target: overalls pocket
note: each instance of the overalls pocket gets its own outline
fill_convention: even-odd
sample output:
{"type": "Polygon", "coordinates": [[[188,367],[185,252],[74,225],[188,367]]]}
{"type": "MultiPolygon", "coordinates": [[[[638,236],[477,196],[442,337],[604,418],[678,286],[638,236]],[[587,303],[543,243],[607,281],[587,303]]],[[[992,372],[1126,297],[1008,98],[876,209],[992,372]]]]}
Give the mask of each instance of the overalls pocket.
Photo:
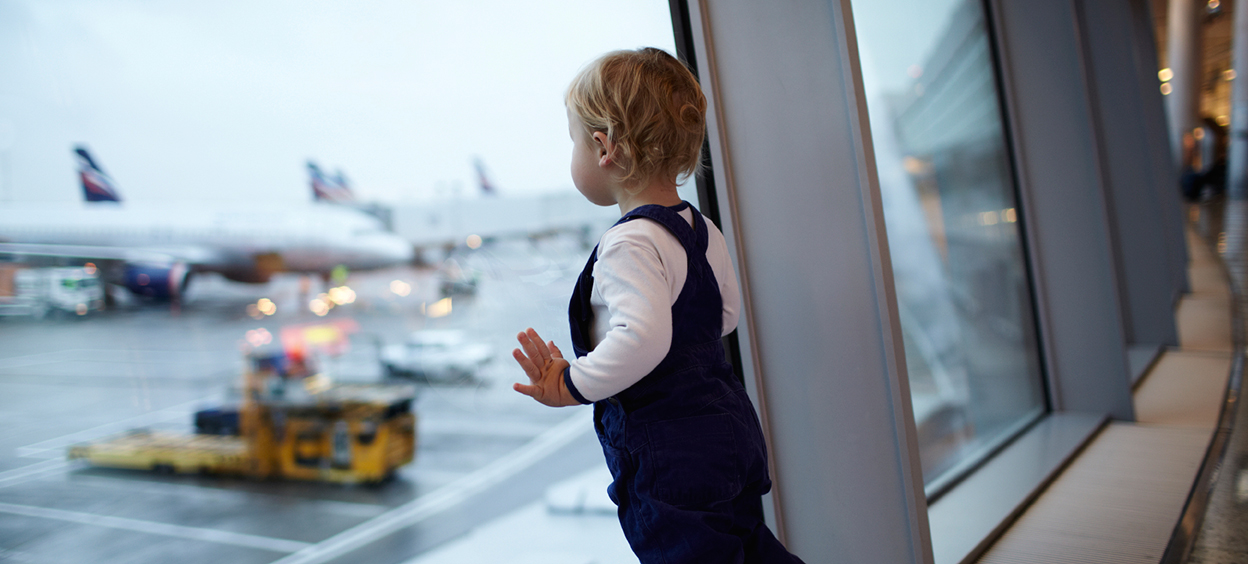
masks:
{"type": "Polygon", "coordinates": [[[622,505],[622,498],[627,505],[627,493],[626,489],[631,481],[632,469],[628,453],[610,446],[604,442],[603,446],[606,462],[613,479],[607,490],[608,496],[618,507],[622,505]]]}
{"type": "Polygon", "coordinates": [[[721,413],[659,421],[646,424],[647,442],[638,472],[648,474],[638,480],[649,486],[656,500],[679,507],[703,507],[733,499],[739,495],[744,485],[744,469],[740,454],[735,420],[729,414],[721,413]]]}
{"type": "Polygon", "coordinates": [[[603,450],[606,464],[613,479],[607,490],[610,498],[617,506],[624,507],[628,502],[628,491],[634,478],[635,469],[631,452],[618,446],[624,443],[625,432],[624,417],[621,408],[608,406],[607,402],[595,402],[594,407],[594,418],[595,430],[603,450]]]}

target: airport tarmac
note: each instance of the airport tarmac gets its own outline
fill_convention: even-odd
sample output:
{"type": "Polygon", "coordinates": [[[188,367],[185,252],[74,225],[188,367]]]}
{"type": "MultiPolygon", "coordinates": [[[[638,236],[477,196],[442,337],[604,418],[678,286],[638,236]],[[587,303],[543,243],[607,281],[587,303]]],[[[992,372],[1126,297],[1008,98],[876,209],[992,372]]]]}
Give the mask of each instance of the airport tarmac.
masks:
{"type": "Polygon", "coordinates": [[[453,296],[449,314],[432,318],[429,306],[440,299],[433,269],[404,268],[352,274],[347,282],[358,298],[318,318],[306,305],[323,284],[313,279],[305,293],[300,276],[279,276],[267,285],[236,284],[212,275],[194,279],[180,308],[122,300],[112,309],[88,317],[56,316],[48,319],[0,318],[0,561],[44,563],[163,562],[316,563],[335,562],[401,563],[472,537],[470,532],[489,523],[506,527],[506,517],[537,506],[549,488],[603,464],[587,408],[549,409],[512,391],[509,385],[524,376],[509,355],[517,332],[530,325],[568,351],[567,298],[589,251],[578,235],[492,242],[476,250],[460,249],[454,256],[482,276],[475,296],[453,296]],[[277,336],[283,326],[351,317],[361,326],[348,353],[321,366],[339,380],[377,380],[383,377],[375,356],[379,345],[401,341],[411,330],[457,328],[494,347],[496,359],[467,384],[421,387],[414,409],[419,417],[417,458],[391,481],[374,487],[165,475],[95,468],[64,460],[67,446],[139,427],[191,431],[194,411],[221,402],[240,377],[245,332],[262,328],[277,336]],[[267,297],[278,306],[275,315],[252,318],[246,306],[267,297]],[[406,297],[390,290],[395,279],[412,286],[406,297]]]}

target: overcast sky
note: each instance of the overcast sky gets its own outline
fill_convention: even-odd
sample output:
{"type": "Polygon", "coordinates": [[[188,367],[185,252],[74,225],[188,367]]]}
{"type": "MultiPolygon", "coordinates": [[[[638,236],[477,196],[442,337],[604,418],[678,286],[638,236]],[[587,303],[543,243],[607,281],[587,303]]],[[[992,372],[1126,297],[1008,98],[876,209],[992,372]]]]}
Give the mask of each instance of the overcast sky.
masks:
{"type": "Polygon", "coordinates": [[[570,149],[562,98],[565,87],[580,66],[608,50],[649,45],[674,50],[668,6],[665,1],[538,0],[521,2],[378,0],[346,2],[307,0],[233,0],[194,2],[139,0],[0,0],[0,201],[78,202],[81,198],[70,150],[75,143],[87,144],[128,201],[242,200],[303,201],[310,198],[303,162],[312,157],[328,170],[342,167],[363,199],[398,202],[454,193],[475,198],[474,156],[483,159],[502,193],[526,193],[571,189],[568,164],[570,149]]]}

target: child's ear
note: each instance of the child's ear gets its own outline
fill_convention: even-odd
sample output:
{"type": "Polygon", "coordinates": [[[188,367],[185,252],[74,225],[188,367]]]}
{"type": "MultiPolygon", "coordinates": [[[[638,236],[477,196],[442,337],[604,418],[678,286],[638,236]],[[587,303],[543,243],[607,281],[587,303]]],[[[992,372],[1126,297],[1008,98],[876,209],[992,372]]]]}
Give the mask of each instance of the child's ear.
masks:
{"type": "Polygon", "coordinates": [[[615,149],[614,145],[605,133],[595,131],[592,137],[599,161],[600,166],[607,166],[613,163],[615,149]]]}

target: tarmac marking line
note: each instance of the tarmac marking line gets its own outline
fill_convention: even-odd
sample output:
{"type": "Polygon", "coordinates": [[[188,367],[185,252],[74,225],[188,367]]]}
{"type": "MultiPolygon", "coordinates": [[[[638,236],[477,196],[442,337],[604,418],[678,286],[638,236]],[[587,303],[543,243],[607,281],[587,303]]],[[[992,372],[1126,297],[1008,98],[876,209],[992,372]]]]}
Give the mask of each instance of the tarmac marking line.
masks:
{"type": "Polygon", "coordinates": [[[224,489],[208,485],[143,480],[130,477],[119,477],[104,475],[86,475],[73,477],[72,484],[76,486],[113,490],[124,488],[132,492],[153,494],[184,493],[189,495],[181,500],[190,503],[217,500],[227,500],[243,503],[261,498],[284,504],[295,503],[312,510],[354,517],[374,517],[390,509],[384,505],[354,502],[287,496],[276,494],[243,490],[224,489]]]}
{"type": "Polygon", "coordinates": [[[162,422],[185,416],[190,413],[189,409],[211,398],[220,396],[218,393],[205,397],[125,419],[104,424],[80,431],[57,437],[15,449],[16,455],[24,458],[37,457],[43,452],[64,448],[78,442],[97,438],[125,430],[125,427],[162,422]]]}
{"type": "Polygon", "coordinates": [[[0,473],[0,487],[6,487],[20,481],[40,474],[47,473],[61,469],[69,464],[66,460],[57,458],[46,460],[18,468],[8,470],[0,473]]]}
{"type": "Polygon", "coordinates": [[[0,502],[0,513],[4,513],[76,523],[200,541],[231,545],[281,553],[292,553],[308,548],[309,543],[297,541],[210,529],[184,526],[81,512],[5,503],[0,502]]]}
{"type": "Polygon", "coordinates": [[[508,455],[454,482],[322,541],[302,549],[276,561],[271,564],[320,564],[341,556],[399,530],[410,526],[457,505],[516,474],[555,452],[592,429],[590,410],[582,410],[575,415],[556,425],[508,455]]]}

